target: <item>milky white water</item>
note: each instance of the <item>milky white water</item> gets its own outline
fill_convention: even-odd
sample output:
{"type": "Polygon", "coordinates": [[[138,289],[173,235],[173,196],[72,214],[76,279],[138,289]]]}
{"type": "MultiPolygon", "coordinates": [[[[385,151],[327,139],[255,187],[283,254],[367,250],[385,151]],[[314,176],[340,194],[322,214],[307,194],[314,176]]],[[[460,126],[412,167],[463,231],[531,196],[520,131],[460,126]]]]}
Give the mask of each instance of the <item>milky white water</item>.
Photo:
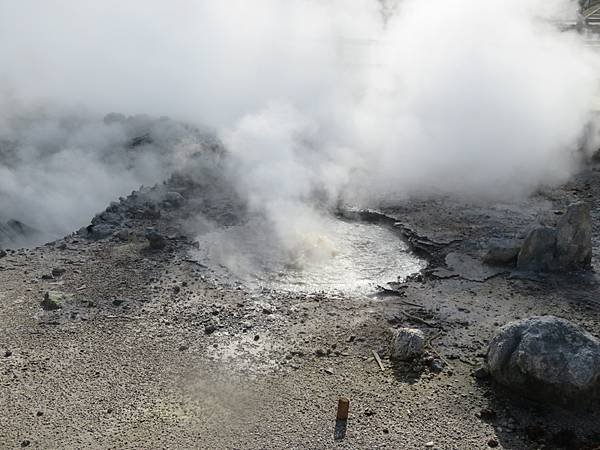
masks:
{"type": "Polygon", "coordinates": [[[385,286],[389,282],[401,280],[424,267],[424,262],[409,252],[408,247],[398,234],[385,227],[370,224],[337,220],[332,219],[324,231],[302,235],[295,242],[284,249],[260,223],[255,223],[217,229],[199,236],[199,250],[194,256],[199,262],[207,266],[218,274],[231,280],[243,281],[247,286],[294,292],[338,292],[346,294],[368,294],[374,292],[378,286],[385,286]]]}

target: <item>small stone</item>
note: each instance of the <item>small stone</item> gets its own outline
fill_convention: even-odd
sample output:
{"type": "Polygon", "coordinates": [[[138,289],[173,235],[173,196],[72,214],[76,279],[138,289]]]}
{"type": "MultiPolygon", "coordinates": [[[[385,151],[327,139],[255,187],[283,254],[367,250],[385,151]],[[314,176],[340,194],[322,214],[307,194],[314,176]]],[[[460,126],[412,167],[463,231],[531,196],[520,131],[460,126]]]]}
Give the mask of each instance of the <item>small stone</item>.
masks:
{"type": "Polygon", "coordinates": [[[495,419],[497,415],[495,411],[491,409],[487,408],[483,408],[479,413],[479,417],[483,420],[488,421],[495,419]]]}
{"type": "Polygon", "coordinates": [[[4,355],[4,357],[8,357],[12,356],[12,352],[8,350],[7,350],[4,355]]]}
{"type": "Polygon", "coordinates": [[[36,416],[39,417],[43,416],[44,413],[41,411],[37,411],[36,416]]]}
{"type": "Polygon", "coordinates": [[[490,448],[494,448],[498,447],[499,444],[497,440],[492,438],[487,443],[487,444],[490,448]]]}
{"type": "Polygon", "coordinates": [[[61,309],[67,297],[65,294],[59,292],[51,291],[47,291],[44,296],[44,300],[41,303],[41,305],[44,310],[49,311],[61,309]]]}
{"type": "Polygon", "coordinates": [[[253,341],[257,341],[261,338],[260,337],[259,335],[255,335],[253,339],[255,340],[253,341]]]}
{"type": "Polygon", "coordinates": [[[173,191],[169,192],[164,193],[164,198],[163,202],[167,204],[168,206],[177,207],[181,206],[185,201],[185,199],[180,193],[173,191]]]}
{"type": "Polygon", "coordinates": [[[431,442],[427,442],[425,445],[425,447],[430,448],[435,446],[433,445],[435,445],[433,441],[429,441],[431,442]]]}
{"type": "Polygon", "coordinates": [[[331,368],[325,368],[324,371],[326,374],[333,375],[334,373],[333,369],[331,368]]]}
{"type": "Polygon", "coordinates": [[[432,359],[429,363],[429,367],[432,372],[438,373],[443,371],[444,367],[444,362],[439,359],[432,359]]]}
{"type": "Polygon", "coordinates": [[[206,326],[205,326],[204,330],[205,334],[210,335],[214,333],[217,329],[217,328],[214,324],[210,324],[206,326]]]}
{"type": "Polygon", "coordinates": [[[7,252],[5,250],[1,249],[0,250],[0,258],[2,258],[6,256],[7,256],[7,252]]]}
{"type": "Polygon", "coordinates": [[[41,279],[44,280],[53,280],[54,278],[52,274],[45,274],[41,276],[41,279]]]}
{"type": "Polygon", "coordinates": [[[179,352],[180,351],[185,351],[189,349],[189,346],[187,344],[183,344],[178,347],[179,352]]]}
{"type": "Polygon", "coordinates": [[[419,356],[423,353],[425,344],[425,337],[423,332],[417,329],[409,328],[401,328],[393,332],[392,346],[391,350],[392,358],[401,361],[407,361],[419,356]]]}
{"type": "Polygon", "coordinates": [[[52,269],[52,276],[55,277],[59,277],[63,275],[66,271],[66,269],[58,267],[52,269]]]}
{"type": "Polygon", "coordinates": [[[23,440],[21,443],[21,447],[27,447],[32,443],[28,440],[23,440]]]}
{"type": "Polygon", "coordinates": [[[121,229],[115,233],[115,235],[119,240],[124,241],[124,242],[129,240],[130,238],[130,231],[127,229],[121,229]]]}
{"type": "Polygon", "coordinates": [[[122,299],[113,299],[112,304],[115,306],[119,306],[124,303],[124,300],[122,299]]]}
{"type": "Polygon", "coordinates": [[[145,232],[145,236],[149,243],[149,247],[154,250],[161,250],[165,248],[167,244],[166,238],[156,230],[152,228],[147,228],[145,232]]]}

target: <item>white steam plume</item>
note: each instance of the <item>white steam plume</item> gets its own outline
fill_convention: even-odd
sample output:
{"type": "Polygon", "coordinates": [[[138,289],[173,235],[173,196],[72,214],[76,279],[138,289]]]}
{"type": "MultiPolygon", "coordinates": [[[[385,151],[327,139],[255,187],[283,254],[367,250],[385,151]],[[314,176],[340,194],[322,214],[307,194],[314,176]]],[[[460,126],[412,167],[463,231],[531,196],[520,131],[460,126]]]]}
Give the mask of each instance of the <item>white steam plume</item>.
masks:
{"type": "MultiPolygon", "coordinates": [[[[598,93],[599,58],[575,31],[560,31],[557,22],[576,18],[577,2],[566,0],[404,0],[395,2],[371,0],[231,0],[127,1],[82,2],[73,0],[21,1],[0,0],[0,81],[7,96],[27,105],[42,102],[83,105],[93,113],[112,111],[166,115],[219,128],[231,154],[231,175],[254,209],[267,213],[283,238],[309,214],[315,201],[331,205],[341,200],[368,206],[410,195],[439,193],[490,198],[526,195],[542,184],[562,182],[577,169],[581,157],[578,151],[598,93]]],[[[19,181],[4,187],[6,196],[19,187],[19,181]]]]}

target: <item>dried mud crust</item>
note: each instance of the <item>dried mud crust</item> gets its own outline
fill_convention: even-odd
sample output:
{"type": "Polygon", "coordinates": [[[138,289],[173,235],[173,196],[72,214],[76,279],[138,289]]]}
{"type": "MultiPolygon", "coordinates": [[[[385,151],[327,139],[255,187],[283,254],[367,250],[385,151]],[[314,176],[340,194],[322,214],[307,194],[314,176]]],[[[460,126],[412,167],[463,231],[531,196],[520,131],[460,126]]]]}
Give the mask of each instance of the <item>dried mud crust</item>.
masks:
{"type": "MultiPolygon", "coordinates": [[[[416,201],[383,211],[432,262],[425,274],[375,298],[251,291],[214,275],[210,270],[187,259],[193,241],[184,232],[191,219],[185,208],[161,210],[160,217],[124,217],[129,234],[125,240],[115,237],[93,241],[75,236],[33,250],[10,253],[0,260],[0,448],[64,448],[407,448],[592,448],[600,441],[600,411],[568,411],[518,399],[474,373],[483,363],[487,343],[499,325],[531,315],[550,314],[567,318],[600,336],[600,288],[595,272],[514,279],[503,273],[478,282],[445,266],[446,256],[453,252],[478,260],[490,237],[513,236],[541,215],[550,216],[574,200],[586,200],[593,206],[595,255],[600,254],[597,200],[600,188],[599,175],[591,170],[559,189],[545,192],[520,205],[466,205],[446,199],[416,201]],[[394,364],[389,358],[389,328],[402,325],[423,329],[431,359],[444,362],[440,372],[427,362],[394,364]],[[350,417],[342,440],[334,440],[335,410],[340,394],[350,398],[350,417]],[[60,310],[44,311],[39,304],[48,290],[70,294],[60,310]],[[143,236],[149,225],[167,236],[164,250],[150,251],[143,236]],[[375,360],[373,350],[382,358],[383,372],[375,360]]],[[[178,189],[185,198],[192,196],[173,179],[164,189],[178,189]]]]}

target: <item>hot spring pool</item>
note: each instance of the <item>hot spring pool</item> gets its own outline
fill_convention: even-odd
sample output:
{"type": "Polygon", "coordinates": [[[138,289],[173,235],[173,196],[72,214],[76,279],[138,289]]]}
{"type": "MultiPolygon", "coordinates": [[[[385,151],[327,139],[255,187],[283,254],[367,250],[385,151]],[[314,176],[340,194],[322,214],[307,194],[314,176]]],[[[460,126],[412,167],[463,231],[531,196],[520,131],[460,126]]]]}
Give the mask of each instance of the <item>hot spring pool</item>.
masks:
{"type": "Polygon", "coordinates": [[[193,257],[221,277],[231,281],[238,281],[251,288],[293,292],[337,292],[345,294],[369,294],[375,292],[378,286],[384,286],[389,282],[401,280],[423,268],[425,263],[410,252],[407,245],[397,233],[387,227],[366,223],[329,219],[326,227],[318,232],[309,232],[298,237],[292,245],[282,245],[273,232],[259,222],[250,222],[244,225],[221,228],[204,233],[198,237],[199,248],[193,257]]]}

